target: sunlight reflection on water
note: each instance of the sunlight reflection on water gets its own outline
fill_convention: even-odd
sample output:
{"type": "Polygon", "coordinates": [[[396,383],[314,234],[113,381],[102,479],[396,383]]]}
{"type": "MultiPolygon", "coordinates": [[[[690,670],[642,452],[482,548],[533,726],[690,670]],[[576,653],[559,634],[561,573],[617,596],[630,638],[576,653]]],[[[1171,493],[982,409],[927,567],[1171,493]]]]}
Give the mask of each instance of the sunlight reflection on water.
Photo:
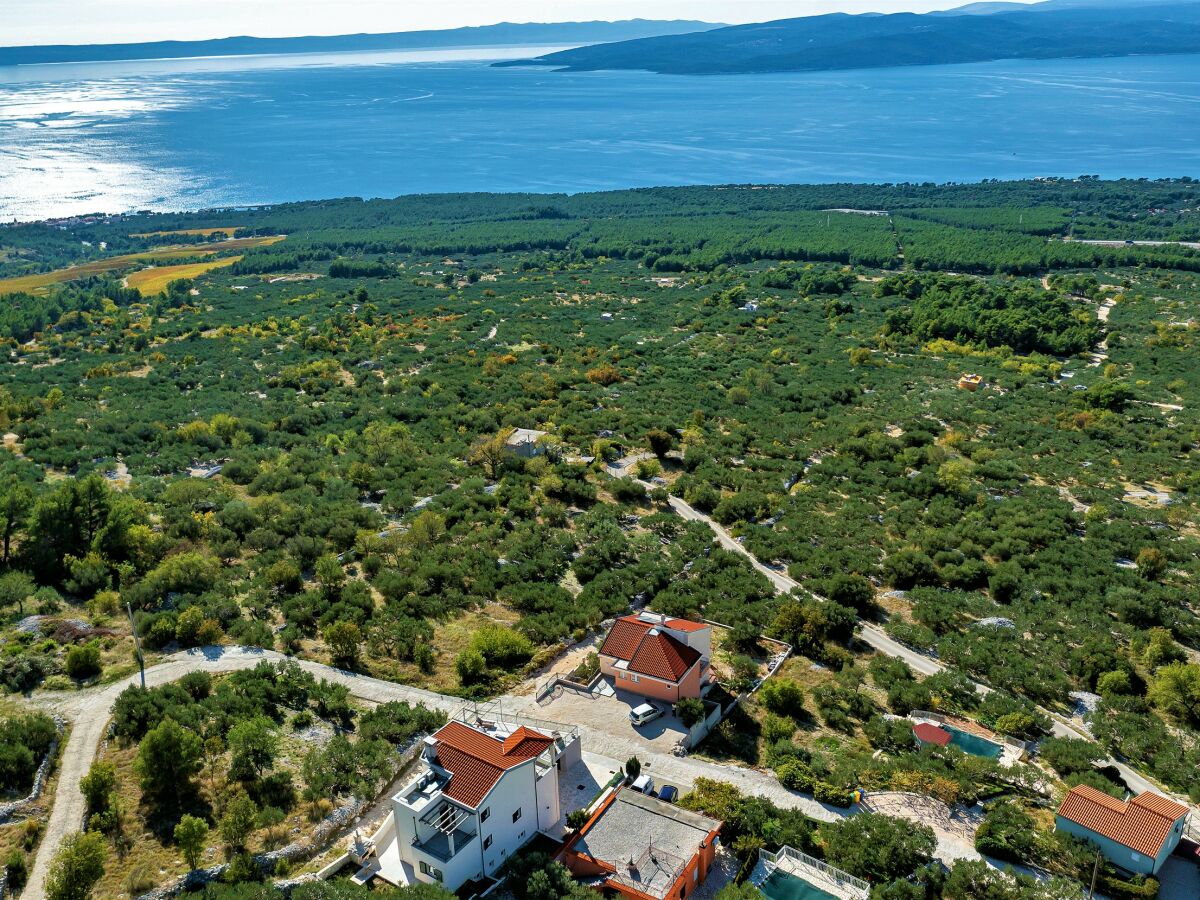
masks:
{"type": "MultiPolygon", "coordinates": [[[[525,68],[491,69],[472,50],[418,55],[352,54],[0,67],[0,221],[92,212],[244,205],[336,196],[379,196],[438,191],[575,191],[686,183],[884,181],[952,181],[1078,174],[1157,177],[1200,174],[1200,56],[1005,62],[965,66],[693,78],[629,72],[561,73],[525,68]]],[[[533,56],[542,47],[502,53],[533,56]]]]}

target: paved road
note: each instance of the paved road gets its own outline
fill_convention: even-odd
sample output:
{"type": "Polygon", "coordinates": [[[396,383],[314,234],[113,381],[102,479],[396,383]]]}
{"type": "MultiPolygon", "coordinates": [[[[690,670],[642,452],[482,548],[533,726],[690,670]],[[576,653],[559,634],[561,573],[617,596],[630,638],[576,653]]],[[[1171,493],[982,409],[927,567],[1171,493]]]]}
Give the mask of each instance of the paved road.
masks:
{"type": "MultiPolygon", "coordinates": [[[[136,675],[110,685],[71,693],[38,695],[33,702],[54,710],[74,721],[62,758],[62,768],[55,798],[24,896],[35,900],[44,896],[45,881],[51,860],[66,837],[81,828],[86,804],[78,786],[95,758],[118,695],[137,680],[136,675]]],[[[620,761],[636,755],[658,780],[691,784],[703,776],[732,783],[745,793],[766,797],[782,807],[799,809],[813,819],[830,822],[855,813],[826,805],[782,787],[773,775],[762,771],[674,755],[648,748],[646,744],[592,725],[578,725],[584,747],[602,751],[605,757],[620,761]]],[[[205,671],[216,674],[252,668],[263,661],[279,661],[291,658],[277,652],[245,647],[211,647],[177,653],[145,672],[148,687],[174,682],[191,671],[205,671]]],[[[463,707],[464,700],[409,686],[400,685],[303,660],[295,660],[302,668],[317,677],[345,685],[355,697],[377,703],[405,701],[452,713],[463,707]]],[[[935,809],[922,797],[918,803],[895,802],[888,812],[932,825],[939,840],[938,856],[944,860],[978,856],[963,835],[961,814],[945,808],[935,809]]],[[[541,719],[542,712],[530,695],[501,697],[504,710],[511,715],[541,719]]]]}

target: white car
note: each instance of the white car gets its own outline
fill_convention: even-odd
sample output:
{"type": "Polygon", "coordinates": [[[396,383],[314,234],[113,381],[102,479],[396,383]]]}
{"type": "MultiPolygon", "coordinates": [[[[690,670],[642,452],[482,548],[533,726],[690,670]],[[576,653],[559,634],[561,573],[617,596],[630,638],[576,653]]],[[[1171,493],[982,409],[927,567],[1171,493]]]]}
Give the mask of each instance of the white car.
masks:
{"type": "Polygon", "coordinates": [[[630,711],[629,715],[631,721],[634,726],[640,726],[654,720],[664,714],[662,710],[648,703],[644,703],[630,711]]]}
{"type": "Polygon", "coordinates": [[[654,789],[654,781],[650,775],[640,775],[634,782],[632,786],[632,790],[648,795],[651,795],[654,789]]]}

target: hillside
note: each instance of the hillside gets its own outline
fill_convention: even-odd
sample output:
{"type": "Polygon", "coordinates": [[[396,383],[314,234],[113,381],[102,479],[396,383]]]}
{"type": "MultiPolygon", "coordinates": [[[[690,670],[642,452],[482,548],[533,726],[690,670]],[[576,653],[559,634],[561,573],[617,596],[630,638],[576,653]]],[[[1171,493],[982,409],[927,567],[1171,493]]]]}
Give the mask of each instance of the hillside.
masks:
{"type": "Polygon", "coordinates": [[[273,54],[420,49],[452,47],[563,44],[589,44],[608,41],[620,41],[700,31],[721,26],[697,21],[662,21],[638,19],[614,22],[605,21],[525,24],[505,23],[481,27],[375,34],[270,38],[243,36],[201,41],[169,41],[99,45],[55,45],[0,48],[0,66],[91,61],[109,61],[273,54]]]}
{"type": "Polygon", "coordinates": [[[1013,58],[1039,59],[1194,53],[1200,51],[1200,3],[1178,3],[1169,5],[1005,11],[988,14],[961,14],[827,15],[791,19],[574,49],[541,57],[532,63],[576,71],[636,69],[668,74],[705,74],[827,70],[964,63],[1013,58]]]}
{"type": "MultiPolygon", "coordinates": [[[[77,828],[88,796],[98,900],[167,885],[235,840],[252,854],[319,831],[334,809],[377,794],[438,717],[398,702],[357,706],[347,687],[394,682],[452,697],[523,702],[542,720],[583,726],[587,749],[614,771],[634,754],[664,780],[672,731],[634,730],[623,698],[530,692],[552,670],[589,681],[600,662],[587,654],[612,619],[644,606],[671,617],[715,621],[710,661],[727,717],[683,762],[728,775],[729,785],[696,777],[680,804],[714,810],[742,831],[724,845],[735,869],[754,866],[759,846],[801,846],[898,897],[929,877],[925,900],[1081,898],[1095,871],[1095,852],[1052,831],[1055,801],[1078,782],[1118,798],[1145,779],[1200,800],[1200,615],[1200,468],[1200,183],[1083,178],[951,185],[732,185],[568,195],[456,194],[81,219],[0,227],[0,425],[0,506],[7,526],[0,556],[0,794],[23,797],[56,730],[38,708],[74,715],[45,829],[0,820],[0,855],[8,871],[42,873],[65,820],[77,828]],[[955,842],[1064,879],[1001,893],[1003,876],[957,856],[937,869],[930,809],[955,816],[955,842]],[[910,715],[928,709],[987,735],[1038,745],[1025,763],[956,744],[917,746],[910,715]],[[151,668],[149,690],[117,683],[134,673],[134,633],[148,659],[263,662],[224,679],[194,671],[170,686],[151,668]],[[790,805],[740,807],[737,766],[790,805]],[[1098,695],[1084,731],[1063,731],[1079,690],[1098,695]],[[851,812],[853,788],[902,805],[851,812]],[[80,734],[101,745],[86,785],[80,734]],[[532,448],[510,442],[516,427],[544,434],[532,448]],[[296,657],[282,667],[239,645],[296,657]],[[781,640],[793,651],[764,684],[781,640]]],[[[1106,897],[1151,897],[1107,865],[1097,873],[1106,897]]],[[[415,900],[416,894],[346,892],[291,897],[295,900],[415,900]]],[[[279,894],[234,885],[203,900],[285,900],[279,894]]],[[[32,876],[24,897],[57,897],[32,876]]]]}

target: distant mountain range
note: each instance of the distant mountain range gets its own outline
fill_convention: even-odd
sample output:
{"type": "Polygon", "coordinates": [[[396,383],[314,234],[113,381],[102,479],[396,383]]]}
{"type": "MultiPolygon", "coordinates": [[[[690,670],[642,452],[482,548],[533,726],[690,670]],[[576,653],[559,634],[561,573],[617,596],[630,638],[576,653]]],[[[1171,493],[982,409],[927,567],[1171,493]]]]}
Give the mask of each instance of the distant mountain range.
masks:
{"type": "Polygon", "coordinates": [[[500,23],[496,25],[455,29],[372,34],[275,38],[237,37],[209,40],[93,45],[55,45],[0,48],[0,66],[51,63],[191,58],[200,57],[358,51],[406,50],[464,47],[524,46],[564,44],[591,44],[687,33],[695,33],[724,26],[707,22],[679,20],[669,21],[635,19],[615,22],[600,21],[539,24],[500,23]]]}
{"type": "Polygon", "coordinates": [[[931,14],[833,14],[714,29],[704,32],[641,39],[574,49],[508,65],[536,64],[574,71],[637,69],[670,74],[707,74],[829,70],[964,63],[1016,58],[1037,59],[1200,53],[1200,2],[1184,0],[1147,2],[1131,0],[1052,0],[1034,5],[988,2],[931,14]]]}

